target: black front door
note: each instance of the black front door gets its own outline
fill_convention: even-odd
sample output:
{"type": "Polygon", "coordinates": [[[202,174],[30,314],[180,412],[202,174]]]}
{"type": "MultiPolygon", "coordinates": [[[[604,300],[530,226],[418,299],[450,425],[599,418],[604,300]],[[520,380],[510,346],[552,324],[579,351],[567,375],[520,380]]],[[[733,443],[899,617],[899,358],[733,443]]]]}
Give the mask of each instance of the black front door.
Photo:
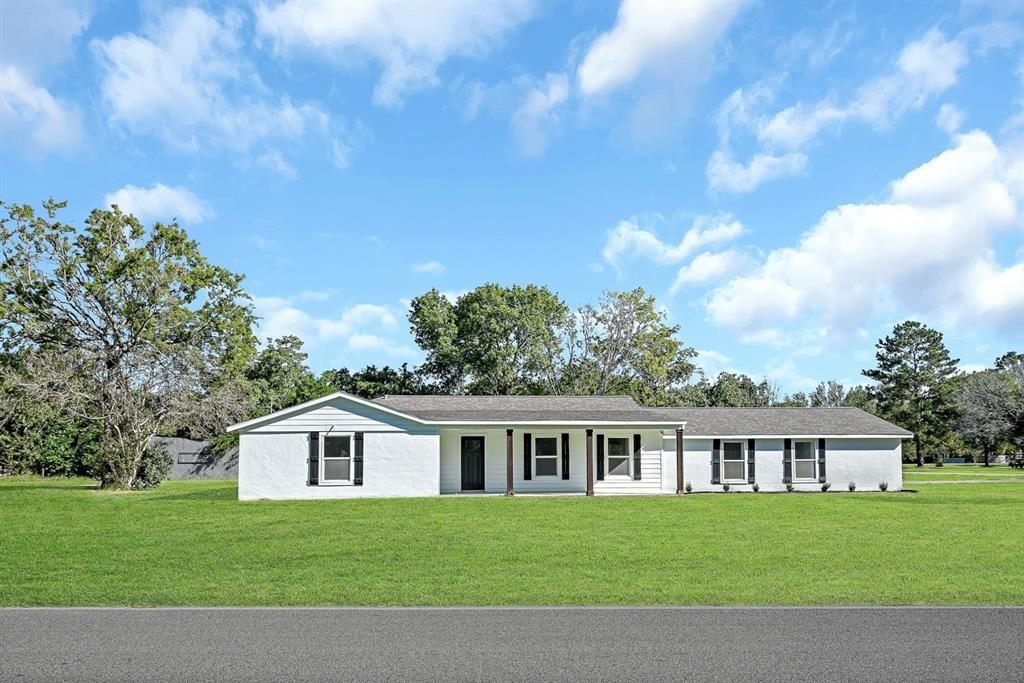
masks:
{"type": "Polygon", "coordinates": [[[461,440],[461,472],[462,490],[484,490],[484,436],[463,436],[461,440]]]}

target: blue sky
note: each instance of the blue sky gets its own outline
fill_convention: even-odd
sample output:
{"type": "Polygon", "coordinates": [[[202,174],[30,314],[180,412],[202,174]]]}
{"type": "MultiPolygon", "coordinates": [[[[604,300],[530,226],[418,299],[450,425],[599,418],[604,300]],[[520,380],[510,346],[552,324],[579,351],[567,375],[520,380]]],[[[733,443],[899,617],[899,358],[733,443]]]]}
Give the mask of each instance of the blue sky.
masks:
{"type": "Polygon", "coordinates": [[[78,220],[111,200],[149,220],[179,218],[214,261],[245,273],[266,334],[303,336],[313,369],[420,361],[405,318],[408,299],[433,287],[454,295],[487,281],[546,284],[573,306],[595,301],[602,290],[643,287],[655,295],[710,374],[728,368],[770,378],[791,392],[832,377],[853,384],[873,361],[874,341],[903,319],[916,318],[941,329],[965,368],[988,364],[1006,349],[1024,349],[1024,21],[1015,3],[639,3],[467,2],[444,4],[246,2],[238,4],[5,2],[0,8],[0,198],[37,204],[48,195],[71,202],[64,218],[78,220]]]}

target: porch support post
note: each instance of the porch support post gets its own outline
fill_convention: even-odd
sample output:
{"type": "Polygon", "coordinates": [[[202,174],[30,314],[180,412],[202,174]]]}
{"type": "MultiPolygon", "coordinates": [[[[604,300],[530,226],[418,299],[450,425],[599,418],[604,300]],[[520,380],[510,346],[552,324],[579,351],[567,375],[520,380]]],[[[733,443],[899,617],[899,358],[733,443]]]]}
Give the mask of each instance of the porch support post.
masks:
{"type": "Polygon", "coordinates": [[[685,492],[684,469],[684,438],[685,422],[681,426],[676,429],[676,453],[677,483],[676,493],[681,494],[685,492]]]}
{"type": "Polygon", "coordinates": [[[594,471],[593,448],[593,429],[586,429],[586,474],[587,478],[586,491],[587,496],[594,496],[594,471]]]}
{"type": "Polygon", "coordinates": [[[506,446],[507,450],[506,467],[506,488],[505,495],[510,496],[514,494],[513,487],[513,429],[506,429],[506,446]]]}

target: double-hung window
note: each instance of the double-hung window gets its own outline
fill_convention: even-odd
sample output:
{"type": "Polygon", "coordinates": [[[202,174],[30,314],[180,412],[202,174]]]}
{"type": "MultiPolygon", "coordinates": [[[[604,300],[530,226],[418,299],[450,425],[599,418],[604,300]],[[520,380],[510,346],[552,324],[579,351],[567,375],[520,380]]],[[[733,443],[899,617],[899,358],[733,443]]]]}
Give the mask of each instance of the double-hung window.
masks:
{"type": "Polygon", "coordinates": [[[722,444],[722,453],[724,481],[729,482],[746,482],[746,474],[745,444],[741,441],[727,441],[722,444]]]}
{"type": "Polygon", "coordinates": [[[320,482],[326,484],[351,483],[353,470],[352,457],[353,452],[352,435],[348,434],[340,435],[328,434],[323,436],[321,465],[320,482]]]}
{"type": "Polygon", "coordinates": [[[813,440],[794,441],[794,479],[799,480],[813,481],[816,480],[816,465],[815,444],[813,440]]]}
{"type": "Polygon", "coordinates": [[[559,459],[558,446],[558,437],[536,437],[534,447],[534,475],[537,477],[554,477],[558,476],[559,459]]]}
{"type": "Polygon", "coordinates": [[[626,437],[609,437],[607,440],[607,476],[631,476],[632,457],[629,451],[629,439],[626,437]]]}

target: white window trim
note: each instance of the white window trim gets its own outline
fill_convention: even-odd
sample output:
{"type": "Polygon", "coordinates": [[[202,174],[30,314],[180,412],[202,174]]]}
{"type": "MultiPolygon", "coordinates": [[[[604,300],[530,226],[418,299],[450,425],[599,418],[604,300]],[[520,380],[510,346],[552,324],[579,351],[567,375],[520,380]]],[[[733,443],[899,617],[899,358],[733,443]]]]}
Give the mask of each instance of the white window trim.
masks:
{"type": "MultiPolygon", "coordinates": [[[[817,451],[817,441],[813,439],[793,439],[793,452],[792,456],[793,464],[793,483],[799,483],[818,482],[817,467],[818,456],[817,451]],[[811,455],[810,462],[812,462],[814,471],[813,476],[809,478],[799,478],[796,476],[798,459],[796,447],[798,443],[807,443],[811,445],[811,455]]],[[[807,462],[807,459],[799,459],[800,462],[807,462]]]]}
{"type": "MultiPolygon", "coordinates": [[[[327,433],[321,433],[320,438],[319,475],[319,485],[324,486],[352,486],[355,467],[355,436],[354,432],[331,432],[327,433]],[[349,457],[350,465],[349,469],[350,479],[344,480],[337,479],[327,480],[325,476],[325,456],[326,450],[325,446],[327,438],[338,438],[341,437],[349,437],[350,441],[350,455],[349,457]]],[[[341,460],[344,458],[331,458],[331,460],[341,460]]]]}
{"type": "Polygon", "coordinates": [[[632,446],[632,433],[628,434],[618,433],[604,433],[605,441],[604,466],[605,480],[632,480],[634,472],[634,460],[632,446]],[[626,454],[627,452],[628,474],[611,474],[611,469],[609,460],[610,456],[610,439],[614,438],[622,438],[626,439],[627,445],[626,454]]]}
{"type": "Polygon", "coordinates": [[[720,457],[721,475],[721,479],[723,483],[735,484],[747,483],[748,467],[749,469],[747,443],[743,440],[730,439],[721,441],[721,453],[720,457]],[[725,444],[736,443],[740,445],[742,457],[739,461],[731,460],[728,462],[741,462],[743,466],[743,474],[742,478],[736,479],[737,478],[730,479],[725,476],[726,469],[725,444]]]}
{"type": "MultiPolygon", "coordinates": [[[[531,452],[532,470],[531,474],[533,479],[560,479],[562,471],[561,465],[562,455],[561,433],[536,433],[531,436],[533,440],[531,452]],[[537,440],[541,438],[554,438],[556,446],[555,450],[556,472],[552,475],[539,475],[537,467],[538,452],[537,445],[537,440]]],[[[539,456],[543,458],[549,458],[552,456],[539,456]]]]}

